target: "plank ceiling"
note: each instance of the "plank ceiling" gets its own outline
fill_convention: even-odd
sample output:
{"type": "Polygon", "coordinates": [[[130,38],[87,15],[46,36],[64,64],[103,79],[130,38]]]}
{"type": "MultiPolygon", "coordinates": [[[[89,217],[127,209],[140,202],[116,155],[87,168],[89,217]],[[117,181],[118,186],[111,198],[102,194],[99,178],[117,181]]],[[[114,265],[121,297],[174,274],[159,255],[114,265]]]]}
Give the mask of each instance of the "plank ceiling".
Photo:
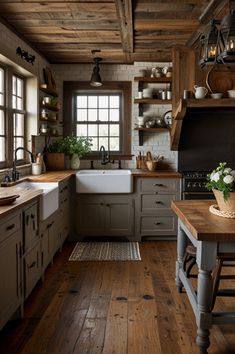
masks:
{"type": "Polygon", "coordinates": [[[198,37],[200,26],[210,18],[216,8],[224,8],[225,1],[221,0],[97,0],[90,1],[86,0],[81,1],[71,0],[44,0],[40,1],[32,0],[0,0],[0,20],[6,24],[43,55],[52,63],[68,63],[89,62],[93,61],[94,56],[100,56],[106,63],[130,63],[134,61],[171,61],[171,47],[176,46],[192,44],[198,37]]]}

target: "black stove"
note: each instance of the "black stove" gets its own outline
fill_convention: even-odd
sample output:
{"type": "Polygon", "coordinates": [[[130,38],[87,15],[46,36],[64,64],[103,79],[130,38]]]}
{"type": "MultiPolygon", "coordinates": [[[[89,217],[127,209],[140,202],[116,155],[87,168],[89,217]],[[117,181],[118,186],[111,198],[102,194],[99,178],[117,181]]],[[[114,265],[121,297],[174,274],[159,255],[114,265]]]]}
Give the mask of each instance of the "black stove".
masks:
{"type": "Polygon", "coordinates": [[[201,171],[185,171],[183,172],[182,173],[182,199],[213,199],[214,197],[213,193],[207,190],[206,186],[205,185],[207,181],[207,175],[211,172],[201,171]]]}

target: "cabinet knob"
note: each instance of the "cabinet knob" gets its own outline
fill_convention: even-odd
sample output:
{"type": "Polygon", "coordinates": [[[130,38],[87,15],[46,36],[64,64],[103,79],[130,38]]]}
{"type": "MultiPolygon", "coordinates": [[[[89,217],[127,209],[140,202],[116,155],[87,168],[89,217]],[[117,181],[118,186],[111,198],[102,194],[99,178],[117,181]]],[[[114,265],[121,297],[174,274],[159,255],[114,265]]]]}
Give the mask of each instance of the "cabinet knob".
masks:
{"type": "Polygon", "coordinates": [[[110,204],[106,204],[107,207],[110,207],[110,204]]]}
{"type": "Polygon", "coordinates": [[[157,225],[161,225],[161,222],[155,222],[154,225],[159,226],[157,225]]]}
{"type": "Polygon", "coordinates": [[[156,183],[154,184],[152,185],[154,186],[161,187],[165,186],[164,185],[160,183],[156,183]]]}
{"type": "Polygon", "coordinates": [[[7,231],[13,229],[15,226],[14,222],[13,224],[12,224],[8,226],[7,227],[6,229],[7,231]]]}
{"type": "Polygon", "coordinates": [[[163,204],[163,202],[161,201],[155,201],[155,204],[163,204]]]}

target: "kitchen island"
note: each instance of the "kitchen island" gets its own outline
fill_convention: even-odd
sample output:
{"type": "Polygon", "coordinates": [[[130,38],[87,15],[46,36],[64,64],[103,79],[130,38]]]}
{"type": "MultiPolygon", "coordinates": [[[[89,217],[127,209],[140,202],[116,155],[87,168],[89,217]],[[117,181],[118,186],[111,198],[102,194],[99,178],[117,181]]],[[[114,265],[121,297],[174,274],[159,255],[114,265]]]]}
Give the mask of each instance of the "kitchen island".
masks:
{"type": "Polygon", "coordinates": [[[212,272],[215,267],[217,257],[221,254],[235,255],[235,219],[228,219],[213,215],[209,211],[209,206],[214,202],[211,200],[186,200],[182,201],[173,201],[171,207],[178,217],[177,261],[176,262],[176,284],[180,293],[184,285],[195,315],[198,330],[196,340],[200,354],[208,354],[207,349],[210,344],[209,337],[210,333],[209,331],[213,324],[222,324],[235,323],[235,312],[217,312],[212,312],[213,286],[212,272]],[[192,285],[183,268],[183,261],[187,245],[189,241],[196,247],[196,260],[198,268],[197,291],[193,289],[192,285]]]}

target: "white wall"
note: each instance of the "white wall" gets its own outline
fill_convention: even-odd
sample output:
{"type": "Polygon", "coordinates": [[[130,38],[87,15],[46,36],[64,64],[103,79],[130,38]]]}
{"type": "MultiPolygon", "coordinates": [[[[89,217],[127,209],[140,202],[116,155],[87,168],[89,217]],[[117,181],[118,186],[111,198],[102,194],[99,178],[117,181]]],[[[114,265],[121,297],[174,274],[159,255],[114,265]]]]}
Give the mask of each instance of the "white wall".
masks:
{"type": "MultiPolygon", "coordinates": [[[[170,136],[169,132],[147,133],[144,136],[144,144],[141,148],[139,145],[138,132],[134,130],[136,119],[138,116],[138,104],[132,104],[132,136],[130,137],[132,141],[132,154],[138,155],[139,151],[146,153],[147,151],[151,151],[152,155],[164,155],[165,161],[171,169],[177,170],[177,152],[170,150],[170,136]]],[[[170,65],[170,63],[163,63],[137,62],[132,65],[110,65],[101,63],[100,70],[101,77],[103,81],[132,81],[132,102],[134,102],[134,97],[138,96],[138,82],[133,81],[135,76],[141,76],[141,70],[148,68],[151,69],[152,67],[170,65]]],[[[89,81],[93,67],[93,64],[78,64],[62,65],[56,64],[58,65],[52,65],[52,69],[56,80],[60,97],[63,98],[63,81],[89,81]]],[[[150,108],[150,112],[154,113],[155,116],[162,116],[167,111],[171,109],[171,105],[152,105],[150,108]]],[[[135,156],[132,161],[128,161],[122,164],[126,167],[135,168],[135,156]]],[[[88,167],[89,164],[83,162],[82,167],[88,167]]],[[[168,87],[164,83],[161,88],[165,89],[168,87]]]]}

